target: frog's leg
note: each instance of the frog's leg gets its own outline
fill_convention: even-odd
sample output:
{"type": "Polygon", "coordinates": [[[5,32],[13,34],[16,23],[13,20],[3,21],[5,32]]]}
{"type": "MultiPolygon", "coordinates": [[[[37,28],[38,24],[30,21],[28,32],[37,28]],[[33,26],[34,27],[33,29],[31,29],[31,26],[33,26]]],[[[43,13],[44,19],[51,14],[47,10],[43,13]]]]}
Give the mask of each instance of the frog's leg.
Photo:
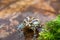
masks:
{"type": "Polygon", "coordinates": [[[22,23],[18,26],[17,30],[21,30],[25,27],[23,23],[22,23]]]}

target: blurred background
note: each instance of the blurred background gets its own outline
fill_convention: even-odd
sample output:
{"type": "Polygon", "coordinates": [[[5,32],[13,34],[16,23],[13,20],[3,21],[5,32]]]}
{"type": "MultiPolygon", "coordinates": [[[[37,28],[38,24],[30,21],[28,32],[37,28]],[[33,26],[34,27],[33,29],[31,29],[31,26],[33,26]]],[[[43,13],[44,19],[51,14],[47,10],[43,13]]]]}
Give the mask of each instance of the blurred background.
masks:
{"type": "MultiPolygon", "coordinates": [[[[59,16],[60,10],[60,0],[0,0],[0,40],[24,40],[24,36],[23,35],[20,39],[17,32],[16,34],[17,29],[16,31],[16,29],[18,25],[22,22],[24,18],[28,16],[32,16],[36,18],[40,19],[41,23],[41,24],[45,24],[44,23],[49,21],[55,19],[58,14],[59,16]]],[[[32,38],[27,38],[27,40],[30,40],[28,39],[32,40],[30,39],[32,38]]]]}

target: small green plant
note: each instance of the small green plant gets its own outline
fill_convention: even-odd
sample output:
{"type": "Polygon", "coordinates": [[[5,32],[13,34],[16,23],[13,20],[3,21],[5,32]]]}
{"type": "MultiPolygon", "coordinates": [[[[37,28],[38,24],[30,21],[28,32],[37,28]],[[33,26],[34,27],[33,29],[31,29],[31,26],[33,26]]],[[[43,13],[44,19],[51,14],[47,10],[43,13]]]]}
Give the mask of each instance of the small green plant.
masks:
{"type": "Polygon", "coordinates": [[[46,24],[40,33],[39,32],[40,35],[38,39],[41,40],[60,40],[60,14],[57,18],[51,21],[46,23],[46,24]]]}

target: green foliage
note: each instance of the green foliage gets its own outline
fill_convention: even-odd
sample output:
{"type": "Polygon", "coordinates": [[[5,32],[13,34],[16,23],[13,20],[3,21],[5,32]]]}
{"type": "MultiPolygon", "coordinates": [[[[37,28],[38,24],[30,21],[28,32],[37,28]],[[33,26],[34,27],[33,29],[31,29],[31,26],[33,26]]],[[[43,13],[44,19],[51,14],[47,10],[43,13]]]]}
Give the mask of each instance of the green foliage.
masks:
{"type": "Polygon", "coordinates": [[[40,35],[38,39],[41,40],[60,40],[60,14],[57,18],[51,21],[46,23],[46,24],[40,33],[39,32],[40,35]]]}

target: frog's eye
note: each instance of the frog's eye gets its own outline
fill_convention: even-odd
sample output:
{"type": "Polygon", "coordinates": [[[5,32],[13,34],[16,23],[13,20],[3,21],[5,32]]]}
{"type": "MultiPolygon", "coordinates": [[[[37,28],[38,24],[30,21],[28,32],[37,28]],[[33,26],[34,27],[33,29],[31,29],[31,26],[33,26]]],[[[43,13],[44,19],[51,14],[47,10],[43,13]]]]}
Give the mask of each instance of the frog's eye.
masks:
{"type": "Polygon", "coordinates": [[[35,26],[39,26],[40,23],[37,21],[35,22],[33,22],[34,27],[35,26]]]}
{"type": "Polygon", "coordinates": [[[39,22],[33,22],[33,24],[39,24],[39,22]]]}

